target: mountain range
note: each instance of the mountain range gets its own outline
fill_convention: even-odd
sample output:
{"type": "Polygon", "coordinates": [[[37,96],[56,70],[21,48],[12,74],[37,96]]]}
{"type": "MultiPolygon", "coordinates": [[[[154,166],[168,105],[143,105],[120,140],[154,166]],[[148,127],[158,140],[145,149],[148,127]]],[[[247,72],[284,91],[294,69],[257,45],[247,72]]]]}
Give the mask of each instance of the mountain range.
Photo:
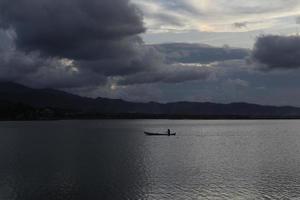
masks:
{"type": "Polygon", "coordinates": [[[129,102],[120,99],[96,98],[92,98],[84,97],[53,89],[36,89],[27,87],[16,83],[6,82],[0,83],[0,119],[5,120],[24,120],[47,119],[79,119],[102,118],[152,118],[197,119],[252,119],[285,118],[300,118],[300,108],[289,106],[267,106],[245,103],[240,103],[222,104],[206,102],[189,102],[159,103],[154,102],[144,103],[129,102]]]}

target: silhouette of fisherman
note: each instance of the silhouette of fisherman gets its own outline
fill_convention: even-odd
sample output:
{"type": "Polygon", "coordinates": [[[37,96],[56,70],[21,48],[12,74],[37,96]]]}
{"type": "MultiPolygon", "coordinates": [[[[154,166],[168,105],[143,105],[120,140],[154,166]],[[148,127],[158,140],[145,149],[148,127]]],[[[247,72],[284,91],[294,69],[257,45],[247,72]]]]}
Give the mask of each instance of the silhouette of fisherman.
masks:
{"type": "Polygon", "coordinates": [[[171,133],[169,128],[168,131],[167,130],[169,137],[171,133]]]}

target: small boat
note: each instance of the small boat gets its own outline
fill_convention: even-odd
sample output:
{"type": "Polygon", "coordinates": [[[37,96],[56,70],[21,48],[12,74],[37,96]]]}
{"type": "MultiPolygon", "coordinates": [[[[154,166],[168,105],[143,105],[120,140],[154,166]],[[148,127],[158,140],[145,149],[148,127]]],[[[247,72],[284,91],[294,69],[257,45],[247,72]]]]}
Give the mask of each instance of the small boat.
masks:
{"type": "Polygon", "coordinates": [[[153,136],[174,136],[177,134],[175,133],[169,133],[171,134],[165,133],[158,133],[144,132],[146,135],[153,136]]]}

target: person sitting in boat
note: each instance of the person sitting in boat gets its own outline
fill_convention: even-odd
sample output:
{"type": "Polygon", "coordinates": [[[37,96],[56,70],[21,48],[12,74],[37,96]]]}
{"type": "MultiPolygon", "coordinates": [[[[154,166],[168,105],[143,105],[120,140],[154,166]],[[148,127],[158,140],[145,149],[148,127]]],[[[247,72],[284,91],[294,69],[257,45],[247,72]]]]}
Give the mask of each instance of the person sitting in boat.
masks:
{"type": "Polygon", "coordinates": [[[168,133],[169,137],[171,133],[169,128],[167,132],[168,133]]]}

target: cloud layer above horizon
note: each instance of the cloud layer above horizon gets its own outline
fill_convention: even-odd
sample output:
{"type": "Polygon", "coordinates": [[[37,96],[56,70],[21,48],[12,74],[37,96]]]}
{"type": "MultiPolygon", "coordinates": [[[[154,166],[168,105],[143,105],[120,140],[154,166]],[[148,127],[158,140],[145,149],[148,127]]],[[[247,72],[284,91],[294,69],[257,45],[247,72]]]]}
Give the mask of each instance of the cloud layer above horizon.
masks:
{"type": "Polygon", "coordinates": [[[300,40],[298,35],[287,35],[269,34],[261,35],[253,41],[253,48],[232,48],[240,39],[239,34],[247,34],[252,31],[279,26],[293,19],[293,25],[298,26],[298,4],[296,0],[276,0],[270,5],[265,2],[253,1],[247,2],[219,0],[215,1],[175,0],[146,0],[129,2],[129,0],[30,0],[0,0],[0,81],[11,81],[39,88],[55,88],[87,96],[100,96],[137,101],[205,101],[224,102],[243,101],[266,104],[286,104],[299,105],[300,94],[297,93],[299,81],[298,75],[300,71],[300,40]],[[175,38],[183,34],[189,35],[191,30],[203,35],[211,33],[210,39],[218,35],[222,45],[215,46],[204,44],[192,43],[146,44],[143,39],[148,34],[166,34],[172,38],[172,34],[178,34],[175,38]],[[228,37],[232,37],[232,43],[228,43],[228,37]],[[234,33],[224,33],[227,31],[237,31],[234,33]],[[237,34],[236,38],[231,34],[237,34]]]}

